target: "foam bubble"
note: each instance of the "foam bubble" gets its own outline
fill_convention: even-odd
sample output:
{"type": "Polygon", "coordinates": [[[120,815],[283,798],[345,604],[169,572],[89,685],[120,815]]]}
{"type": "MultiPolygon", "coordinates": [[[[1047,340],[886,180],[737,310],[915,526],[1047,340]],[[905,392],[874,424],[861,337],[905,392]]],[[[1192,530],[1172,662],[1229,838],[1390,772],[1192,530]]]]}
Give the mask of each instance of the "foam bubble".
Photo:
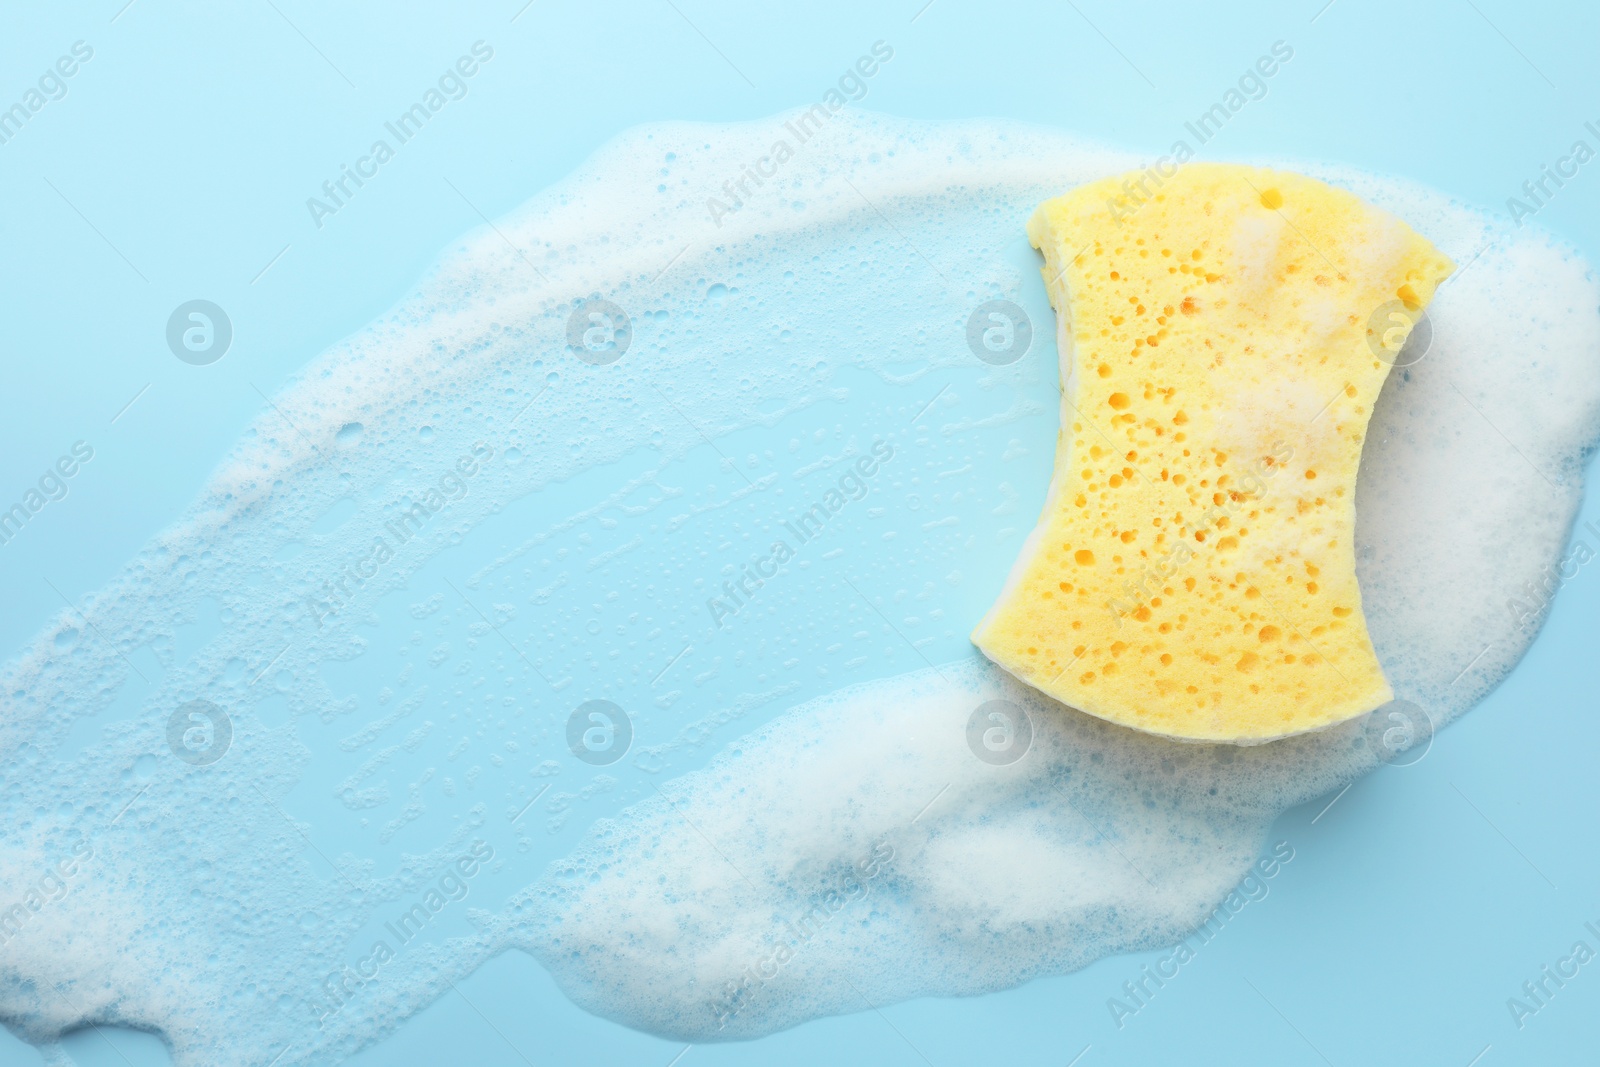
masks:
{"type": "MultiPolygon", "coordinates": [[[[992,124],[924,124],[842,113],[741,209],[711,225],[703,197],[768,149],[783,119],[737,126],[668,125],[632,132],[601,151],[578,175],[451,249],[421,286],[373,324],[312,361],[264,410],[191,507],[102,590],[55,620],[0,676],[0,909],[89,842],[94,855],[0,947],[0,1018],[35,1043],[90,1020],[161,1031],[180,1065],[245,1061],[281,1047],[283,1065],[343,1054],[386,1033],[497,951],[531,949],[584,1006],[633,1026],[697,1038],[746,1035],[918,993],[978,992],[1177,935],[1232,884],[1276,812],[1364,771],[1375,758],[1355,727],[1244,751],[1171,745],[1075,715],[970,662],[888,679],[804,704],[616,821],[598,823],[587,846],[536,880],[541,851],[508,817],[564,759],[568,702],[538,688],[525,734],[558,741],[462,777],[458,817],[429,839],[406,835],[425,807],[418,791],[453,780],[445,733],[464,703],[438,670],[485,635],[489,625],[457,602],[410,604],[411,618],[441,634],[430,647],[402,639],[396,702],[322,752],[301,739],[357,707],[329,678],[376,640],[368,623],[435,556],[529,493],[567,510],[463,583],[473,597],[560,535],[599,515],[661,507],[658,472],[712,439],[849,399],[849,371],[902,390],[905,421],[927,400],[914,386],[934,370],[972,367],[965,323],[989,299],[1041,306],[1032,270],[1007,257],[1037,201],[1135,161],[1048,131],[992,124]],[[431,936],[330,1000],[326,980],[365,955],[381,922],[414,902],[480,836],[496,843],[490,876],[530,884],[505,904],[480,881],[431,936]],[[842,902],[724,1028],[706,1006],[830,891],[842,902]],[[993,698],[1027,711],[1033,739],[1022,759],[983,761],[968,746],[970,712],[993,698]],[[594,368],[569,349],[572,312],[597,297],[629,315],[626,355],[594,368]],[[229,716],[228,749],[213,762],[193,763],[168,744],[173,710],[203,700],[229,716]],[[299,804],[321,803],[318,820],[365,833],[363,855],[309,848],[299,804]],[[598,503],[567,493],[587,471],[652,456],[598,503]],[[193,654],[178,652],[183,627],[209,614],[223,622],[193,654]]],[[[1434,302],[1434,345],[1424,362],[1393,374],[1372,425],[1359,491],[1359,560],[1369,626],[1398,693],[1446,722],[1502,677],[1532,638],[1503,607],[1555,557],[1571,521],[1598,407],[1596,289],[1579,259],[1527,231],[1507,231],[1422,189],[1345,172],[1320,172],[1403,217],[1463,264],[1486,249],[1434,302]]],[[[789,692],[779,681],[727,709],[699,708],[688,726],[635,722],[641,774],[687,758],[716,730],[789,692]]],[[[934,444],[985,430],[1022,437],[1041,361],[985,366],[980,387],[1016,390],[1010,409],[939,422],[934,444]]],[[[690,580],[673,578],[647,597],[668,625],[711,635],[690,580]]],[[[563,795],[549,829],[617,783],[597,775],[563,795]]],[[[949,559],[904,542],[895,564],[932,581],[949,559]]],[[[523,603],[560,602],[560,583],[544,577],[523,603]]],[[[692,499],[682,513],[716,514],[728,501],[692,499]]],[[[653,674],[656,663],[620,663],[596,672],[653,674]]],[[[687,550],[663,572],[695,573],[687,550]]],[[[922,447],[902,428],[895,447],[922,447]]]]}

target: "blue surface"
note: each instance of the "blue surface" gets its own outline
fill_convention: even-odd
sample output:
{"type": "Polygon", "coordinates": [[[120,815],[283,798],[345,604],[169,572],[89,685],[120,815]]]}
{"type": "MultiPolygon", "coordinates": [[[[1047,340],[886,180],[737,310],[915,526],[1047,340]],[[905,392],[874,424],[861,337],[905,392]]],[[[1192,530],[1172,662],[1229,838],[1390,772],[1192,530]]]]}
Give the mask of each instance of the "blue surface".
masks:
{"type": "MultiPolygon", "coordinates": [[[[416,281],[447,242],[561,177],[621,129],[651,120],[756,118],[815,98],[875,39],[896,48],[862,106],[904,116],[1023,118],[1157,153],[1279,38],[1296,57],[1209,147],[1219,156],[1317,158],[1407,176],[1495,210],[1600,119],[1596,8],[1486,0],[1396,6],[1369,0],[1280,4],[1015,3],[1006,11],[968,0],[822,3],[778,11],[710,0],[409,6],[252,0],[239,5],[110,0],[106,3],[14,6],[0,35],[0,105],[9,105],[79,39],[95,54],[0,152],[0,345],[0,494],[18,494],[78,438],[92,442],[96,460],[0,556],[0,650],[9,655],[60,608],[46,578],[73,599],[100,587],[185,505],[279,383],[316,353],[375,317],[416,281]],[[496,50],[469,90],[320,231],[304,203],[391,116],[478,38],[496,50]],[[174,360],[163,337],[169,312],[197,296],[226,307],[236,332],[228,356],[208,368],[174,360]]],[[[1271,888],[1119,1031],[1105,1001],[1161,954],[1106,959],[1082,972],[976,1000],[915,1002],[806,1025],[757,1044],[692,1048],[679,1063],[1031,1063],[1127,1064],[1199,1062],[1537,1064],[1589,1059],[1600,1019],[1600,963],[1590,964],[1519,1031],[1505,1005],[1523,984],[1600,922],[1593,812],[1598,809],[1595,634],[1600,570],[1588,568],[1562,590],[1545,631],[1513,678],[1437,741],[1426,760],[1364,779],[1318,818],[1326,800],[1287,814],[1273,831],[1298,853],[1271,888]]],[[[528,957],[500,958],[352,1063],[667,1064],[682,1049],[577,1011],[528,957]]],[[[1600,261],[1600,164],[1590,165],[1536,219],[1600,261]]],[[[165,1049],[146,1035],[74,1036],[67,1049],[82,1064],[165,1063],[165,1049]]],[[[1043,416],[1010,429],[1035,442],[1027,501],[1041,497],[1054,419],[1043,416]]],[[[39,1053],[0,1034],[0,1064],[39,1064],[39,1053]]],[[[320,794],[293,797],[295,816],[316,823],[320,794]]],[[[449,565],[464,574],[495,553],[491,543],[449,565]]],[[[780,424],[765,443],[786,442],[797,428],[780,424]]],[[[961,640],[940,640],[939,655],[961,655],[961,640]]]]}

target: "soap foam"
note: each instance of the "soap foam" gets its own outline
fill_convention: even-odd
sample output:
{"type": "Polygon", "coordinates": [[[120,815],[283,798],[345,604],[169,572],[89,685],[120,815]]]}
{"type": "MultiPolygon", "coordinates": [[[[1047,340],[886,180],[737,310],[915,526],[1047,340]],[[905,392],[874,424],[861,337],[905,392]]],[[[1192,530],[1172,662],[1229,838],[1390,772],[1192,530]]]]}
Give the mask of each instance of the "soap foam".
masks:
{"type": "MultiPolygon", "coordinates": [[[[1369,737],[1370,717],[1260,747],[1185,745],[1119,728],[1060,705],[985,663],[964,662],[852,688],[803,705],[621,816],[595,826],[589,844],[553,869],[511,909],[526,911],[501,936],[543,958],[569,995],[594,1013],[687,1041],[756,1037],[814,1018],[926,995],[969,995],[1007,988],[1037,976],[1072,971],[1110,953],[1170,945],[1195,928],[1248,870],[1277,815],[1366,774],[1384,758],[1369,737]],[[965,738],[970,714],[991,699],[1025,709],[1035,735],[1031,752],[1017,764],[995,767],[975,759],[965,738]],[[893,845],[888,871],[855,899],[825,899],[843,871],[878,841],[893,845]],[[837,910],[837,920],[796,925],[793,916],[837,910]]],[[[1398,698],[1424,709],[1436,730],[1463,713],[1512,669],[1533,636],[1507,607],[1564,546],[1582,492],[1582,465],[1594,446],[1600,386],[1600,298],[1585,264],[1540,236],[1518,234],[1424,189],[1336,168],[1298,168],[1351,190],[1407,221],[1467,268],[1435,297],[1432,347],[1421,362],[1391,374],[1371,424],[1358,483],[1357,567],[1373,641],[1398,698]]]]}
{"type": "MultiPolygon", "coordinates": [[[[707,223],[703,197],[768,149],[784,118],[734,126],[672,124],[631,132],[598,153],[577,175],[452,248],[421,286],[381,319],[317,358],[276,396],[187,511],[101,592],[60,617],[4,668],[0,692],[0,905],[9,906],[87,840],[94,854],[0,951],[0,1019],[36,1043],[90,1020],[160,1030],[181,1066],[337,1057],[391,1030],[498,951],[533,951],[579,1004],[628,1025],[694,1040],[755,1036],[814,1017],[917,995],[979,993],[1181,936],[1237,881],[1276,814],[1372,768],[1360,723],[1253,749],[1171,744],[1057,706],[976,661],[880,680],[802,704],[593,832],[587,844],[501,907],[474,888],[477,932],[413,947],[318,1025],[321,984],[367,949],[364,929],[421,893],[487,824],[481,802],[437,846],[387,859],[318,856],[280,806],[312,761],[293,726],[270,728],[255,711],[265,698],[287,700],[291,718],[343,713],[321,671],[367,646],[359,625],[430,558],[513,502],[653,446],[666,464],[713,439],[843,397],[834,368],[766,340],[778,323],[804,324],[810,350],[907,387],[921,377],[897,369],[913,353],[933,369],[971,365],[960,339],[970,307],[1038,285],[1002,258],[1036,203],[1076,183],[1131,168],[1134,159],[1051,132],[1011,125],[918,123],[842,113],[719,229],[707,223]],[[384,527],[482,442],[494,451],[462,496],[321,619],[307,608],[384,527]],[[565,352],[568,314],[590,293],[625,304],[635,319],[634,349],[604,375],[589,374],[565,352]],[[231,709],[231,753],[208,768],[177,761],[166,745],[170,710],[197,698],[231,709]],[[1035,736],[1025,758],[1002,767],[975,759],[966,738],[972,708],[997,697],[1027,710],[1035,736]],[[174,658],[174,634],[210,600],[220,605],[225,627],[188,661],[174,658]],[[711,283],[734,283],[749,299],[742,317],[709,318],[704,297],[711,283]],[[148,646],[164,674],[130,709],[131,655],[148,646]],[[119,717],[79,752],[74,728],[114,705],[119,717]],[[776,976],[731,1000],[727,987],[756,965],[776,976]],[[811,934],[779,965],[773,948],[794,923],[811,934]],[[355,514],[328,532],[316,523],[343,499],[355,514]]],[[[1600,404],[1596,286],[1578,257],[1530,231],[1512,231],[1421,188],[1340,170],[1302,167],[1401,216],[1466,268],[1433,302],[1434,348],[1421,364],[1392,374],[1373,420],[1358,489],[1358,564],[1372,637],[1398,695],[1427,708],[1443,726],[1510,670],[1531,639],[1504,605],[1557,556],[1572,521],[1600,404]]],[[[356,738],[346,774],[392,758],[356,738]]],[[[1021,366],[991,369],[992,381],[1026,381],[1021,366]]],[[[397,729],[426,740],[422,710],[397,729]]]]}

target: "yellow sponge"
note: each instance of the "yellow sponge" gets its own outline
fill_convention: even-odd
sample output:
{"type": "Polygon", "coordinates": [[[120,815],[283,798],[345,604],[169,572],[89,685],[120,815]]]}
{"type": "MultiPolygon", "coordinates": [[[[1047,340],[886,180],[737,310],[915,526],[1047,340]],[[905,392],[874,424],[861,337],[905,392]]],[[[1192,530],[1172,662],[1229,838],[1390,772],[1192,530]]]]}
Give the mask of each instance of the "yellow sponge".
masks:
{"type": "Polygon", "coordinates": [[[1104,719],[1174,738],[1250,744],[1323,727],[1375,709],[1392,698],[1366,628],[1354,561],[1355,484],[1369,416],[1403,336],[1391,328],[1418,313],[1454,265],[1408,226],[1341,190],[1298,174],[1242,166],[1195,163],[1159,180],[1149,172],[1092,183],[1040,206],[1028,225],[1058,317],[1063,399],[1062,426],[1049,499],[998,600],[972,636],[988,658],[1052,697],[1104,719]]]}

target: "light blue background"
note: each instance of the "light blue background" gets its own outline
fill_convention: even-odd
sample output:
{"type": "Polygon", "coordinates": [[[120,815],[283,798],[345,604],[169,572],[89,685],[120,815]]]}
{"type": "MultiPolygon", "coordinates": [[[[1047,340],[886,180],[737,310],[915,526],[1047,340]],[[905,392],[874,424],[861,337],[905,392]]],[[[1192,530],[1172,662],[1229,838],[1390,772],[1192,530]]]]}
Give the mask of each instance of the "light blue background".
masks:
{"type": "MultiPolygon", "coordinates": [[[[1319,158],[1407,176],[1503,213],[1506,198],[1600,119],[1600,11],[1588,6],[1484,0],[1398,5],[1371,0],[1269,4],[978,3],[968,0],[820,3],[775,9],[706,0],[594,4],[543,1],[436,5],[247,0],[234,5],[112,0],[97,4],[12,5],[0,33],[0,104],[10,104],[77,39],[96,55],[0,154],[0,496],[17,495],[78,437],[97,448],[66,500],[49,506],[0,556],[0,652],[14,651],[61,607],[45,576],[72,599],[100,587],[187,503],[269,394],[318,351],[366,323],[415,283],[446,242],[480,223],[445,178],[492,218],[564,175],[621,129],[660,119],[746,120],[813,100],[876,39],[896,48],[863,106],[906,117],[1016,117],[1155,153],[1280,38],[1296,57],[1209,147],[1215,156],[1319,158]],[[304,199],[477,38],[491,41],[497,56],[436,121],[320,232],[310,226],[304,199]],[[232,314],[234,350],[210,368],[186,367],[166,351],[162,329],[173,306],[200,296],[232,314]],[[151,388],[113,425],[109,421],[147,382],[151,388]]],[[[1595,638],[1600,573],[1589,568],[1561,592],[1551,623],[1515,675],[1411,768],[1389,768],[1359,783],[1313,825],[1323,802],[1286,815],[1273,832],[1298,850],[1265,902],[1252,906],[1119,1033],[1104,1002],[1155,955],[1106,959],[1083,972],[968,1001],[921,1001],[810,1024],[756,1044],[693,1048],[678,1063],[1066,1064],[1087,1047],[1080,1066],[1182,1062],[1469,1064],[1550,1063],[1592,1059],[1600,1028],[1600,962],[1590,965],[1518,1033],[1504,1002],[1600,919],[1593,812],[1600,810],[1595,638]]],[[[529,958],[501,957],[353,1063],[666,1064],[682,1049],[577,1011],[529,958]]],[[[1600,161],[1565,188],[1536,220],[1600,259],[1600,161]]],[[[123,1031],[68,1039],[81,1064],[165,1063],[159,1040],[123,1031]]],[[[0,1034],[0,1064],[37,1064],[39,1053],[0,1034]]],[[[1048,418],[1022,427],[1049,442],[1048,418]]]]}

